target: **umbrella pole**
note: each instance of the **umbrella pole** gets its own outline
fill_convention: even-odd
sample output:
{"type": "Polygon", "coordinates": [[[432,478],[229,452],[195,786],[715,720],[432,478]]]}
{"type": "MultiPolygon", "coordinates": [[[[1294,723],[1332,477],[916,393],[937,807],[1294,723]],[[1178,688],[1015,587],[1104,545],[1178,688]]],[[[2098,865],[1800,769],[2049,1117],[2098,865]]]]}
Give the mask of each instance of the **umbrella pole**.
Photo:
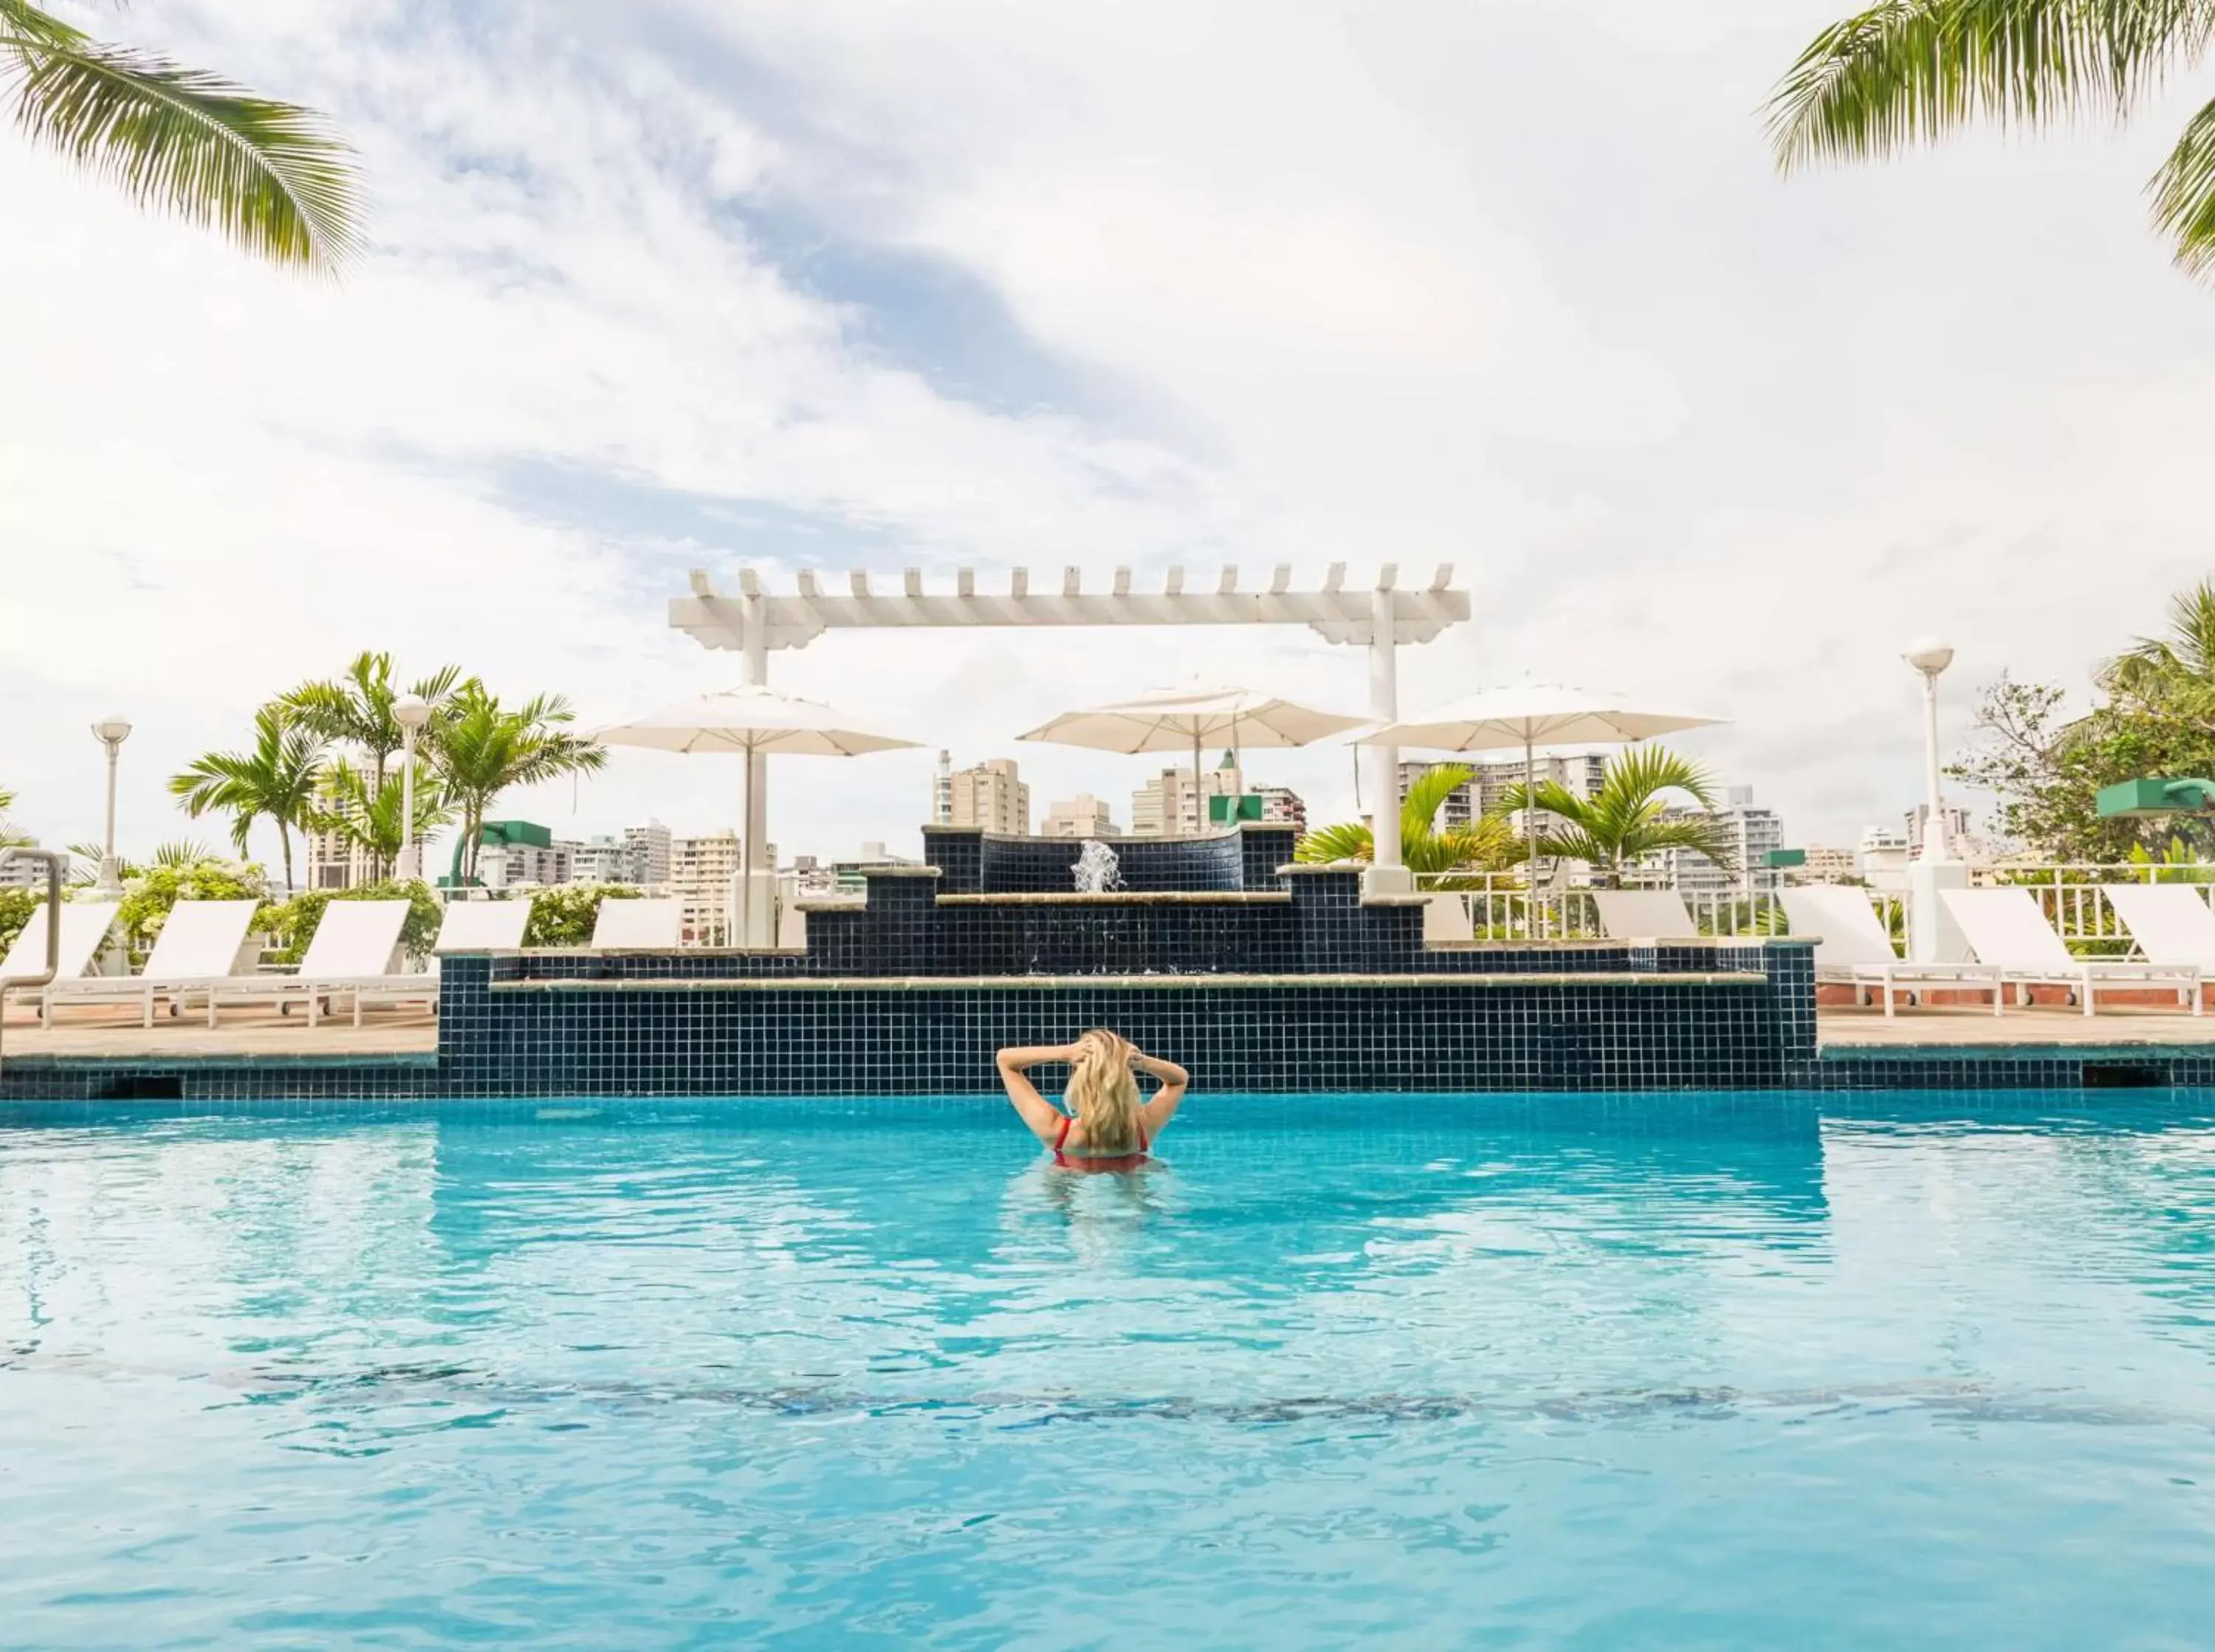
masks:
{"type": "Polygon", "coordinates": [[[1201,756],[1202,738],[1199,725],[1195,723],[1193,734],[1193,774],[1195,809],[1195,837],[1206,835],[1206,801],[1201,785],[1201,756]]]}
{"type": "Polygon", "coordinates": [[[1537,863],[1535,792],[1535,767],[1531,739],[1527,730],[1525,743],[1525,826],[1526,846],[1526,932],[1531,938],[1537,939],[1540,932],[1537,882],[1537,863]]]}

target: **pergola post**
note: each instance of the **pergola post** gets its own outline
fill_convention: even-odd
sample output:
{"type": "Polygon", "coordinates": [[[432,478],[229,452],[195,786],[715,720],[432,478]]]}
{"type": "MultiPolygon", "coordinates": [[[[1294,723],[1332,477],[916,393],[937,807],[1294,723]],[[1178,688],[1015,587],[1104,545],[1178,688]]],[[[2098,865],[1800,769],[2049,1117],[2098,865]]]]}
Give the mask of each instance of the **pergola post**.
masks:
{"type": "MultiPolygon", "coordinates": [[[[748,947],[769,945],[774,936],[773,913],[767,903],[756,900],[758,876],[765,851],[768,767],[766,753],[752,749],[745,756],[745,789],[739,897],[732,920],[732,939],[734,945],[748,947]]],[[[742,597],[742,682],[748,687],[766,687],[768,626],[764,597],[756,590],[742,597]]]]}
{"type": "MultiPolygon", "coordinates": [[[[1413,889],[1412,878],[1404,867],[1398,794],[1398,752],[1396,747],[1372,746],[1371,785],[1372,863],[1365,881],[1371,891],[1396,893],[1413,889]]],[[[1387,566],[1370,596],[1369,677],[1369,714],[1383,724],[1397,721],[1396,636],[1393,569],[1387,566]]]]}

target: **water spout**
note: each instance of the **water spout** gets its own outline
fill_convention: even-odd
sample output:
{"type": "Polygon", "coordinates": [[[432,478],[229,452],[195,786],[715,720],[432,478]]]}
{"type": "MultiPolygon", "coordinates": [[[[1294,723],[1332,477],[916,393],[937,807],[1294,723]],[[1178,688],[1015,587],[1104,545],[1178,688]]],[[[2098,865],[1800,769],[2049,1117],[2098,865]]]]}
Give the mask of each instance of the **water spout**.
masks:
{"type": "Polygon", "coordinates": [[[1109,845],[1096,839],[1085,841],[1072,867],[1076,891],[1081,894],[1098,894],[1120,890],[1124,887],[1118,855],[1109,845]]]}

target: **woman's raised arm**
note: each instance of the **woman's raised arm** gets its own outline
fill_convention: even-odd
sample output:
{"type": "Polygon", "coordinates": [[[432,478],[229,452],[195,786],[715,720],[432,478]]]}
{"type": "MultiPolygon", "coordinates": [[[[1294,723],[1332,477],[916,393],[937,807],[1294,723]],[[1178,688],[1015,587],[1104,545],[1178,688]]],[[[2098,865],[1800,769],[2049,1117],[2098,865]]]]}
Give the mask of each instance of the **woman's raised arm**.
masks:
{"type": "Polygon", "coordinates": [[[1052,1141],[1065,1123],[1065,1115],[1040,1094],[1024,1069],[1039,1064],[1069,1062],[1074,1052],[1071,1046],[1028,1046],[1004,1048],[997,1052],[997,1067],[1010,1101],[1025,1123],[1042,1141],[1052,1141]]]}
{"type": "Polygon", "coordinates": [[[1133,1049],[1131,1060],[1133,1068],[1157,1080],[1163,1086],[1139,1111],[1148,1137],[1157,1137],[1178,1111],[1190,1080],[1187,1069],[1176,1063],[1133,1049]]]}

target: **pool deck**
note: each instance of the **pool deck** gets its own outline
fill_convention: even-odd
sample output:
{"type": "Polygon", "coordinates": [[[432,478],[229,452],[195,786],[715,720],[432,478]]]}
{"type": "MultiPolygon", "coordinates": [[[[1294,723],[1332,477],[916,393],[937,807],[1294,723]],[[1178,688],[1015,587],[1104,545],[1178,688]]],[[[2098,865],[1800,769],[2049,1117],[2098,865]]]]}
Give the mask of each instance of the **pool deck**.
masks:
{"type": "Polygon", "coordinates": [[[2025,1049],[2048,1047],[2157,1047],[2169,1049],[2215,1047],[2215,1013],[2199,1018],[2165,1011],[2108,1011],[2091,1017],[2065,1008],[2014,1011],[2001,1018],[1967,1006],[1961,1009],[1921,1009],[1887,1019],[1878,1011],[1824,1012],[1818,1015],[1818,1039],[1823,1050],[1899,1050],[2025,1049]]]}
{"type": "Polygon", "coordinates": [[[372,1012],[358,1030],[347,1016],[325,1021],[310,1030],[303,1016],[282,1017],[267,1011],[226,1012],[221,1025],[212,1029],[202,1019],[185,1019],[160,1022],[151,1030],[138,1025],[135,1011],[74,1016],[49,1030],[10,1014],[0,1039],[0,1064],[15,1057],[80,1058],[103,1060],[267,1057],[322,1058],[435,1054],[437,1041],[436,1016],[422,1012],[372,1012]]]}
{"type": "MultiPolygon", "coordinates": [[[[282,1017],[267,1011],[227,1012],[222,1025],[211,1029],[197,1019],[172,1020],[146,1030],[129,1011],[73,1016],[49,1031],[19,1015],[9,1015],[0,1043],[0,1062],[10,1057],[179,1060],[285,1057],[316,1058],[432,1055],[437,1048],[436,1018],[420,1012],[373,1011],[359,1029],[338,1018],[310,1030],[301,1017],[282,1017]]],[[[1825,1012],[1819,1018],[1819,1040],[1824,1050],[1954,1053],[1967,1049],[2006,1050],[2056,1047],[2215,1049],[2215,1013],[2201,1018],[2162,1012],[2105,1012],[2094,1018],[2061,1008],[2021,1011],[2001,1017],[1967,1007],[1959,1010],[1921,1009],[1887,1019],[1875,1011],[1825,1012]]]]}

